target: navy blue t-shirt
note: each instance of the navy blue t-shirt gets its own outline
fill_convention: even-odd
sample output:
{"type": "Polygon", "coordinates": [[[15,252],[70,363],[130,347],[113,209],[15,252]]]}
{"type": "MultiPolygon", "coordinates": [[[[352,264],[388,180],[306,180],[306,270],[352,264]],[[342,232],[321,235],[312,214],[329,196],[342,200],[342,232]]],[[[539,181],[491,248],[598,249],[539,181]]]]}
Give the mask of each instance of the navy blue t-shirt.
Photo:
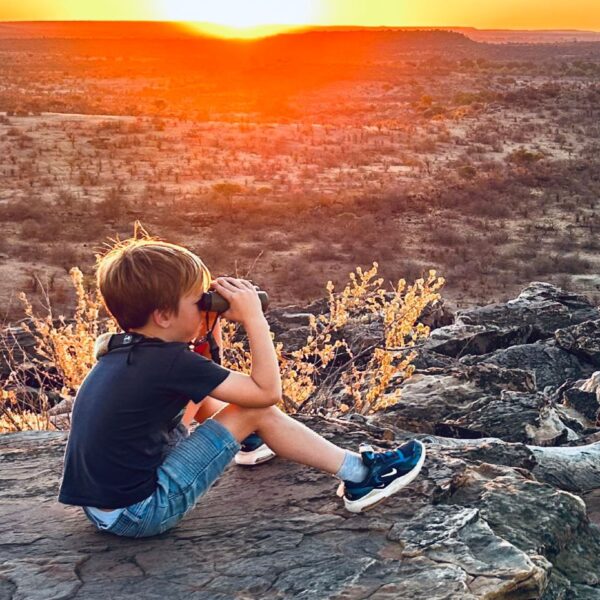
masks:
{"type": "Polygon", "coordinates": [[[129,506],[150,496],[156,488],[157,476],[156,471],[166,455],[168,432],[180,422],[186,406],[190,400],[198,403],[229,376],[229,370],[192,351],[186,343],[146,340],[133,347],[117,348],[100,357],[81,385],[74,404],[70,433],[65,454],[64,469],[58,500],[66,504],[112,509],[129,506]]]}

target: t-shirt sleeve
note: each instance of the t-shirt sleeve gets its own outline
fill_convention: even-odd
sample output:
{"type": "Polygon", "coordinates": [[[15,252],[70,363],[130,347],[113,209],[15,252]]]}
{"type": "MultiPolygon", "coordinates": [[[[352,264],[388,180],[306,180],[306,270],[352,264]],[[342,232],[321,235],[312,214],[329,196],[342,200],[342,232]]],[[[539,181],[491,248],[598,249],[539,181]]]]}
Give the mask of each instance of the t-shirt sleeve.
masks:
{"type": "Polygon", "coordinates": [[[180,393],[195,402],[199,402],[208,395],[225,380],[231,371],[197,353],[185,347],[176,357],[169,371],[167,379],[169,391],[180,393]]]}

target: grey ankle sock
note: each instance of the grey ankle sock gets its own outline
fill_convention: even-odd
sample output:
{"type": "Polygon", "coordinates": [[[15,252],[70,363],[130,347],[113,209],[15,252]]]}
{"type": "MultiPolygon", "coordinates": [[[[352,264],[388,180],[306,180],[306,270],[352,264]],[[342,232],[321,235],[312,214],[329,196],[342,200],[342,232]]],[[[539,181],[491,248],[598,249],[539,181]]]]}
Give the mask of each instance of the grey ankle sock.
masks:
{"type": "Polygon", "coordinates": [[[339,470],[335,476],[341,480],[359,483],[363,481],[367,477],[369,470],[364,464],[360,455],[354,452],[345,451],[345,455],[344,460],[339,470]]]}

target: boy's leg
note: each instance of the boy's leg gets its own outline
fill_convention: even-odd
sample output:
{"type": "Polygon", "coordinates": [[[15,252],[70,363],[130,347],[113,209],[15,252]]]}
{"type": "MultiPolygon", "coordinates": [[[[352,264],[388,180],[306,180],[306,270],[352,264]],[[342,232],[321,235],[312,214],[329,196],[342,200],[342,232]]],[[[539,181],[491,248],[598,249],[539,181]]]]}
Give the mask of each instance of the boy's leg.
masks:
{"type": "Polygon", "coordinates": [[[407,457],[390,452],[391,456],[381,463],[367,469],[361,456],[346,451],[327,440],[273,406],[264,408],[246,408],[226,403],[225,407],[201,424],[169,454],[158,470],[159,487],[165,498],[158,504],[164,509],[158,523],[158,530],[163,531],[175,525],[195,504],[198,498],[204,494],[225,469],[240,448],[240,444],[250,433],[255,432],[281,457],[336,475],[345,481],[365,481],[361,488],[344,497],[345,506],[354,512],[360,512],[412,481],[421,468],[424,450],[418,467],[411,466],[409,472],[404,468],[407,457]],[[375,490],[372,476],[382,469],[388,469],[389,460],[400,461],[393,464],[396,476],[382,485],[378,482],[375,490]],[[355,480],[341,475],[341,470],[348,474],[348,458],[354,458],[367,473],[355,480]]]}
{"type": "MultiPolygon", "coordinates": [[[[235,459],[236,464],[247,466],[254,466],[265,462],[273,458],[275,454],[254,431],[242,443],[241,450],[236,454],[235,459]]],[[[229,404],[211,397],[207,395],[199,405],[190,402],[187,407],[181,422],[188,429],[194,420],[200,425],[229,404]]]]}
{"type": "Polygon", "coordinates": [[[197,501],[213,484],[233,459],[240,446],[236,439],[221,425],[212,419],[208,419],[168,451],[163,462],[157,469],[157,486],[152,495],[140,502],[126,507],[112,527],[106,531],[127,537],[145,537],[164,532],[178,523],[197,501]]]}
{"type": "Polygon", "coordinates": [[[232,404],[228,404],[216,414],[212,418],[222,424],[240,442],[253,432],[257,432],[267,445],[280,457],[333,474],[338,472],[344,460],[346,451],[325,439],[301,423],[290,417],[274,406],[265,408],[245,408],[232,404]]]}
{"type": "Polygon", "coordinates": [[[193,420],[199,423],[201,423],[212,416],[227,405],[226,403],[211,397],[207,396],[198,404],[190,402],[186,408],[182,421],[185,426],[189,427],[193,420]]]}
{"type": "Polygon", "coordinates": [[[274,407],[262,409],[245,409],[235,405],[229,405],[211,418],[224,426],[237,440],[242,439],[250,432],[256,430],[262,439],[281,457],[328,472],[342,479],[338,493],[343,497],[346,508],[352,512],[361,512],[375,506],[413,481],[423,466],[426,453],[424,443],[414,439],[393,450],[385,452],[374,452],[370,446],[363,448],[360,455],[343,450],[283,413],[274,407]]]}

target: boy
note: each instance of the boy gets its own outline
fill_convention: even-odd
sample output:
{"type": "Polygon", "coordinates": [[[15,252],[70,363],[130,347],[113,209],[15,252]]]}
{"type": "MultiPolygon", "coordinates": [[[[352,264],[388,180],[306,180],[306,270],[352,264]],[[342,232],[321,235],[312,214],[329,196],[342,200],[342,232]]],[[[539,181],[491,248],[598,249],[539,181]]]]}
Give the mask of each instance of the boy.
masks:
{"type": "Polygon", "coordinates": [[[59,497],[59,502],[80,506],[98,529],[129,538],[157,535],[173,527],[197,503],[240,450],[240,442],[255,432],[277,456],[328,472],[343,481],[344,505],[352,512],[362,512],[410,483],[418,475],[426,455],[423,443],[413,440],[392,451],[377,454],[369,448],[359,454],[341,449],[276,408],[282,393],[278,361],[256,289],[249,281],[222,276],[213,281],[201,259],[183,247],[151,239],[123,241],[104,256],[98,264],[97,281],[104,303],[126,334],[113,335],[99,352],[100,358],[82,383],[74,407],[59,497]],[[190,350],[190,342],[198,336],[205,316],[196,304],[207,289],[214,289],[230,303],[223,317],[242,324],[248,336],[252,360],[251,375],[229,370],[190,350]],[[195,417],[200,424],[189,436],[181,421],[189,402],[201,403],[195,417]]]}

